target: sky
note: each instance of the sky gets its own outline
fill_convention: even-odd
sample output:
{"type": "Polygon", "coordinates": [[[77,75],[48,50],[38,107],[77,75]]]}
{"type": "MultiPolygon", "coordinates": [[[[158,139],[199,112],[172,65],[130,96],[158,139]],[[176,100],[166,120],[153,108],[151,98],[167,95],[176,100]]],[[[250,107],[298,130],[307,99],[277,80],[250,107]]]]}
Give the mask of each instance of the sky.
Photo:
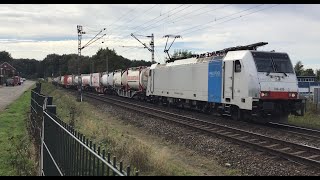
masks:
{"type": "MultiPolygon", "coordinates": [[[[82,37],[82,47],[101,31],[97,37],[107,34],[82,50],[82,55],[92,56],[101,48],[113,49],[125,58],[151,61],[151,53],[129,34],[133,33],[142,43],[148,46],[151,40],[148,36],[154,33],[155,49],[155,62],[164,63],[166,55],[164,51],[167,39],[164,35],[180,35],[182,38],[176,38],[169,51],[170,54],[179,49],[187,50],[196,53],[206,53],[234,46],[245,45],[261,42],[269,43],[257,50],[283,52],[287,52],[293,64],[301,60],[306,68],[320,69],[320,61],[319,57],[320,45],[320,5],[316,4],[204,4],[60,4],[0,4],[0,51],[8,51],[13,58],[30,58],[42,60],[49,54],[78,54],[78,42],[77,25],[82,25],[84,33],[82,37]]],[[[174,38],[170,37],[168,41],[168,47],[174,38]]]]}

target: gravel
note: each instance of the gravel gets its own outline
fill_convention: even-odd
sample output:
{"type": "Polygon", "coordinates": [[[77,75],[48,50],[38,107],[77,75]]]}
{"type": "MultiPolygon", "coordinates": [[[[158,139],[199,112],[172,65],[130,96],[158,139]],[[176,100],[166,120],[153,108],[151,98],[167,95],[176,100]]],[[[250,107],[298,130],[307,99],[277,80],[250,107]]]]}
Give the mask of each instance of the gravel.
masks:
{"type": "MultiPolygon", "coordinates": [[[[205,134],[199,131],[189,129],[180,125],[170,122],[154,118],[115,106],[86,98],[85,100],[99,107],[99,109],[112,115],[125,122],[130,123],[144,130],[147,134],[159,136],[164,138],[164,140],[171,144],[177,144],[182,145],[200,155],[218,161],[219,165],[241,170],[243,175],[257,175],[262,176],[267,175],[286,176],[305,175],[319,176],[320,172],[319,169],[312,168],[296,163],[290,162],[286,160],[261,152],[223,140],[211,135],[205,134]]],[[[215,122],[223,123],[246,130],[256,132],[281,138],[290,138],[287,136],[277,134],[276,130],[256,125],[247,125],[247,123],[243,123],[227,121],[224,118],[211,116],[215,122]]],[[[182,111],[178,109],[170,110],[164,107],[160,107],[167,111],[177,112],[183,112],[184,114],[199,118],[205,117],[206,116],[195,112],[182,111]]],[[[298,141],[303,143],[301,139],[297,138],[297,139],[294,138],[290,141],[298,141]]],[[[154,106],[153,104],[149,104],[150,106],[154,106]]],[[[143,102],[136,102],[144,104],[143,102]]]]}
{"type": "MultiPolygon", "coordinates": [[[[235,121],[231,120],[231,118],[227,117],[223,117],[216,115],[208,115],[194,111],[184,109],[172,108],[165,107],[160,105],[156,105],[148,103],[136,101],[133,102],[143,105],[147,105],[146,104],[152,107],[154,107],[167,111],[192,117],[197,118],[211,122],[213,122],[232,127],[240,129],[251,132],[253,132],[264,135],[272,137],[278,139],[295,143],[320,148],[320,138],[316,139],[307,137],[300,135],[294,134],[284,130],[278,129],[255,123],[251,123],[235,121]]],[[[124,98],[116,97],[112,97],[115,98],[124,100],[122,99],[124,98]]]]}

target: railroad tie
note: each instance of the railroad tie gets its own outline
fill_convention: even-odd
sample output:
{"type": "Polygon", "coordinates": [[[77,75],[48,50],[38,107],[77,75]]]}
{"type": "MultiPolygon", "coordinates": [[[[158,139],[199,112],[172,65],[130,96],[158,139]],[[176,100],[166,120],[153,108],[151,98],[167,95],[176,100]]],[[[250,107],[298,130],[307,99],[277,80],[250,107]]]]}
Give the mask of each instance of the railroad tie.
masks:
{"type": "Polygon", "coordinates": [[[237,138],[239,139],[244,139],[248,137],[249,136],[243,136],[241,137],[237,138]]]}
{"type": "Polygon", "coordinates": [[[248,142],[250,142],[258,140],[259,139],[249,139],[248,142]]]}
{"type": "Polygon", "coordinates": [[[314,158],[320,157],[320,155],[313,155],[305,158],[311,159],[315,159],[314,158]]]}
{"type": "Polygon", "coordinates": [[[290,153],[292,155],[298,155],[303,153],[307,151],[296,151],[298,152],[290,153]]]}
{"type": "Polygon", "coordinates": [[[234,134],[232,135],[228,135],[231,137],[239,136],[241,134],[234,134]]]}
{"type": "Polygon", "coordinates": [[[267,141],[263,141],[256,143],[257,144],[263,144],[269,142],[267,141]]]}
{"type": "Polygon", "coordinates": [[[284,151],[292,149],[288,147],[286,147],[281,149],[276,149],[279,151],[284,151]]]}
{"type": "Polygon", "coordinates": [[[273,145],[266,146],[264,147],[270,148],[280,145],[278,144],[271,144],[273,145]]]}
{"type": "Polygon", "coordinates": [[[223,135],[231,134],[233,132],[223,132],[225,133],[220,133],[223,135]]]}

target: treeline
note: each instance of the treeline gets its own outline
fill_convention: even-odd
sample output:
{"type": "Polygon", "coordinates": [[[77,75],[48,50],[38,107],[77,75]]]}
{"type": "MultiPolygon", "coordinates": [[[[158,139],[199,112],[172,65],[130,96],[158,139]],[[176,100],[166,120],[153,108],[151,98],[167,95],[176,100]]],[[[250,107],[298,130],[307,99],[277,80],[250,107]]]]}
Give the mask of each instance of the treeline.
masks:
{"type": "Polygon", "coordinates": [[[316,76],[318,81],[320,81],[320,69],[315,70],[315,71],[312,69],[311,68],[305,69],[303,63],[300,61],[298,61],[294,67],[294,69],[296,73],[297,76],[316,76]]]}
{"type": "MultiPolygon", "coordinates": [[[[80,64],[77,54],[66,54],[62,55],[54,54],[50,54],[41,61],[33,59],[13,59],[9,53],[3,50],[0,54],[0,63],[7,62],[14,66],[19,73],[22,77],[31,78],[42,78],[62,75],[67,74],[77,74],[80,64]]],[[[141,60],[130,60],[119,55],[113,50],[107,49],[99,49],[96,54],[90,57],[88,56],[80,56],[81,66],[81,73],[85,74],[93,72],[104,72],[108,70],[113,71],[119,69],[124,69],[129,67],[146,66],[150,66],[152,62],[141,60]]],[[[301,61],[298,61],[294,67],[297,76],[316,76],[319,82],[320,80],[320,69],[314,71],[312,68],[305,69],[301,61]]],[[[172,58],[177,59],[190,57],[192,53],[186,50],[181,50],[179,51],[175,51],[172,58]]]]}
{"type": "Polygon", "coordinates": [[[79,61],[77,54],[66,54],[62,55],[54,54],[50,54],[40,62],[34,59],[13,59],[9,53],[4,51],[0,52],[0,63],[7,62],[14,66],[22,77],[31,78],[36,78],[55,77],[60,75],[69,74],[77,74],[79,66],[81,71],[80,73],[85,74],[93,72],[104,72],[108,70],[111,71],[119,69],[124,69],[129,67],[144,66],[150,66],[151,62],[146,61],[142,60],[130,60],[119,55],[113,50],[107,48],[98,50],[96,54],[90,57],[88,56],[81,56],[79,61]]]}

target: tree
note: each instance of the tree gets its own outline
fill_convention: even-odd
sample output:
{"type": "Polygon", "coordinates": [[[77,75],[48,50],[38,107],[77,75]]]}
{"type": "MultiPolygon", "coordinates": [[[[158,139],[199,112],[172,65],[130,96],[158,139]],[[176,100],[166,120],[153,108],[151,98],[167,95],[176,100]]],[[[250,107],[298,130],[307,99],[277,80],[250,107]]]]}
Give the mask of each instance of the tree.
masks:
{"type": "Polygon", "coordinates": [[[304,66],[301,61],[298,61],[295,66],[294,69],[296,73],[297,76],[299,76],[303,75],[304,71],[303,65],[304,66]]]}
{"type": "Polygon", "coordinates": [[[320,69],[317,69],[316,72],[316,76],[318,81],[320,81],[320,69]]]}
{"type": "Polygon", "coordinates": [[[1,63],[6,62],[11,63],[13,59],[11,56],[11,54],[5,51],[1,51],[0,54],[0,64],[3,64],[1,63]]]}
{"type": "Polygon", "coordinates": [[[175,50],[173,56],[172,54],[172,59],[178,59],[191,58],[192,56],[192,52],[187,50],[183,50],[179,49],[181,50],[175,50]]]}
{"type": "Polygon", "coordinates": [[[308,69],[307,69],[303,71],[302,76],[315,76],[314,70],[310,68],[308,69]]]}

